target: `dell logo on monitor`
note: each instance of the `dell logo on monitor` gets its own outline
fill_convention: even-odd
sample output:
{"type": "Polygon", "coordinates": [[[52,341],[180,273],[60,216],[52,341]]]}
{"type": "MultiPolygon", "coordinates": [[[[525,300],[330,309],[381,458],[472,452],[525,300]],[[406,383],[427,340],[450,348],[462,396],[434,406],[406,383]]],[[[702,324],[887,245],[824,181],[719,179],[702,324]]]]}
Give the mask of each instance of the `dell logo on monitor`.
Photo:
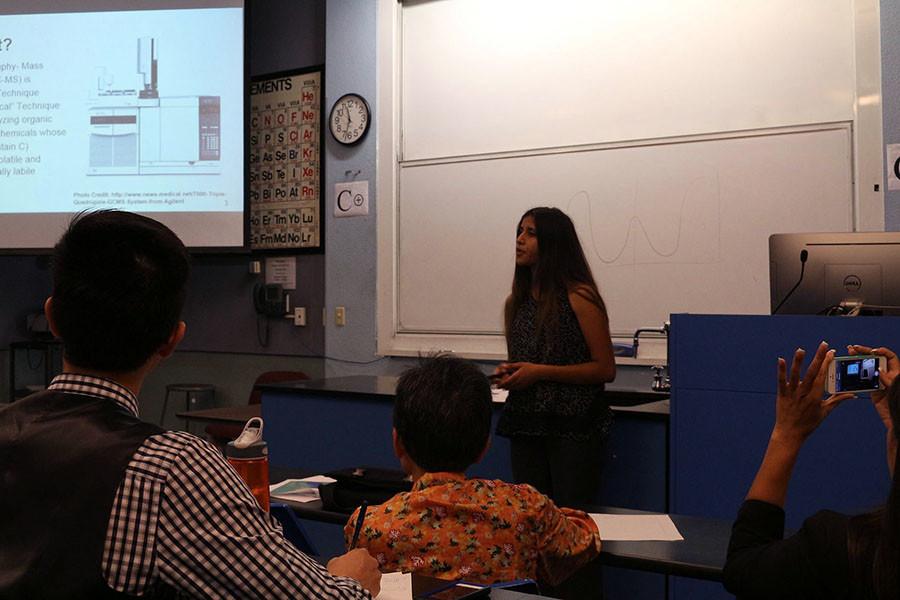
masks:
{"type": "Polygon", "coordinates": [[[858,291],[861,287],[861,280],[858,276],[854,275],[849,275],[844,278],[843,283],[844,288],[849,292],[858,291]]]}

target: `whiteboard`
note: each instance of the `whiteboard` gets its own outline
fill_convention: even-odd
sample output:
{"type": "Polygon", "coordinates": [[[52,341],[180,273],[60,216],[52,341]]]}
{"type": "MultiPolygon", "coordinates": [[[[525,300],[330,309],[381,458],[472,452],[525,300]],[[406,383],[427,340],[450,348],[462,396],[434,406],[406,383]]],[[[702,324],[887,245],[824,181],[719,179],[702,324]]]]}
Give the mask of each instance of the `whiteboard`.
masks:
{"type": "Polygon", "coordinates": [[[617,1],[579,0],[443,0],[403,2],[401,16],[401,162],[629,140],[638,140],[853,120],[856,85],[853,0],[639,0],[617,1]]]}
{"type": "Polygon", "coordinates": [[[765,314],[769,311],[768,236],[775,232],[844,231],[852,230],[852,149],[850,124],[844,124],[669,142],[474,160],[400,165],[397,223],[397,333],[502,335],[502,305],[510,290],[514,266],[515,229],[522,212],[536,205],[558,206],[571,216],[608,309],[614,334],[630,336],[637,327],[663,324],[672,312],[765,314]]]}
{"type": "Polygon", "coordinates": [[[880,147],[880,123],[867,110],[881,93],[863,82],[879,80],[880,56],[859,40],[878,39],[878,20],[868,0],[755,0],[751,2],[640,0],[626,2],[514,0],[404,0],[394,11],[393,27],[382,30],[381,81],[391,81],[379,96],[379,160],[392,168],[379,170],[379,352],[404,355],[441,347],[489,359],[503,355],[502,306],[512,283],[515,224],[524,210],[537,205],[559,206],[572,216],[609,309],[614,334],[629,337],[637,327],[660,325],[672,312],[767,313],[769,308],[767,237],[777,231],[847,231],[883,212],[881,195],[871,196],[871,181],[880,182],[881,157],[865,149],[880,147]]]}

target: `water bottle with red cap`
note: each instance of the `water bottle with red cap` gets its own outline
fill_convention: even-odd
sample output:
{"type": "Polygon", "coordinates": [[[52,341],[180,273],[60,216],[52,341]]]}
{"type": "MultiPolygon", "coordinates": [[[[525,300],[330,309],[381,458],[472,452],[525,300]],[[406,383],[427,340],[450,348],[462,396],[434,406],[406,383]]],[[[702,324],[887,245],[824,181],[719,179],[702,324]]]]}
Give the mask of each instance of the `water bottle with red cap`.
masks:
{"type": "Polygon", "coordinates": [[[269,483],[268,450],[266,442],[262,439],[263,427],[263,420],[257,416],[247,421],[241,434],[234,440],[227,444],[225,454],[228,461],[247,485],[263,510],[269,512],[269,483]]]}

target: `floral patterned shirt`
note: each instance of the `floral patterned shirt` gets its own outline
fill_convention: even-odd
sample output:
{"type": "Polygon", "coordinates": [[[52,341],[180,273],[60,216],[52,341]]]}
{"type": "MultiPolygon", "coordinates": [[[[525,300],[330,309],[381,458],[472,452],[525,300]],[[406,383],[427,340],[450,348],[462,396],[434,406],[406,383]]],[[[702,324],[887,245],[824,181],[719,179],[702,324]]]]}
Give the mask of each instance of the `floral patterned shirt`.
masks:
{"type": "MultiPolygon", "coordinates": [[[[412,491],[398,494],[383,504],[368,508],[358,543],[358,547],[364,547],[379,561],[381,572],[416,572],[433,577],[488,583],[528,578],[556,584],[597,555],[600,548],[599,532],[594,522],[582,511],[558,507],[548,498],[529,485],[515,485],[496,480],[468,479],[461,473],[426,473],[414,485],[412,491]]],[[[353,534],[357,513],[353,513],[344,530],[348,545],[353,534]]]]}

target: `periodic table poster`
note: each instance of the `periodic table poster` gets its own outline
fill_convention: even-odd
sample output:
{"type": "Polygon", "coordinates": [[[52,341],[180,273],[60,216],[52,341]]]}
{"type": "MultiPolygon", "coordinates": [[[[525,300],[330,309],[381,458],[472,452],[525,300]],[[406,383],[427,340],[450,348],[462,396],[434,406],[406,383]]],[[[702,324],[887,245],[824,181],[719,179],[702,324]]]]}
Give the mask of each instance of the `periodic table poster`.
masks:
{"type": "Polygon", "coordinates": [[[250,152],[249,156],[250,200],[250,245],[253,250],[290,250],[321,253],[324,249],[322,234],[322,178],[321,159],[322,137],[322,72],[320,68],[315,70],[295,71],[254,78],[250,85],[250,152]]]}

